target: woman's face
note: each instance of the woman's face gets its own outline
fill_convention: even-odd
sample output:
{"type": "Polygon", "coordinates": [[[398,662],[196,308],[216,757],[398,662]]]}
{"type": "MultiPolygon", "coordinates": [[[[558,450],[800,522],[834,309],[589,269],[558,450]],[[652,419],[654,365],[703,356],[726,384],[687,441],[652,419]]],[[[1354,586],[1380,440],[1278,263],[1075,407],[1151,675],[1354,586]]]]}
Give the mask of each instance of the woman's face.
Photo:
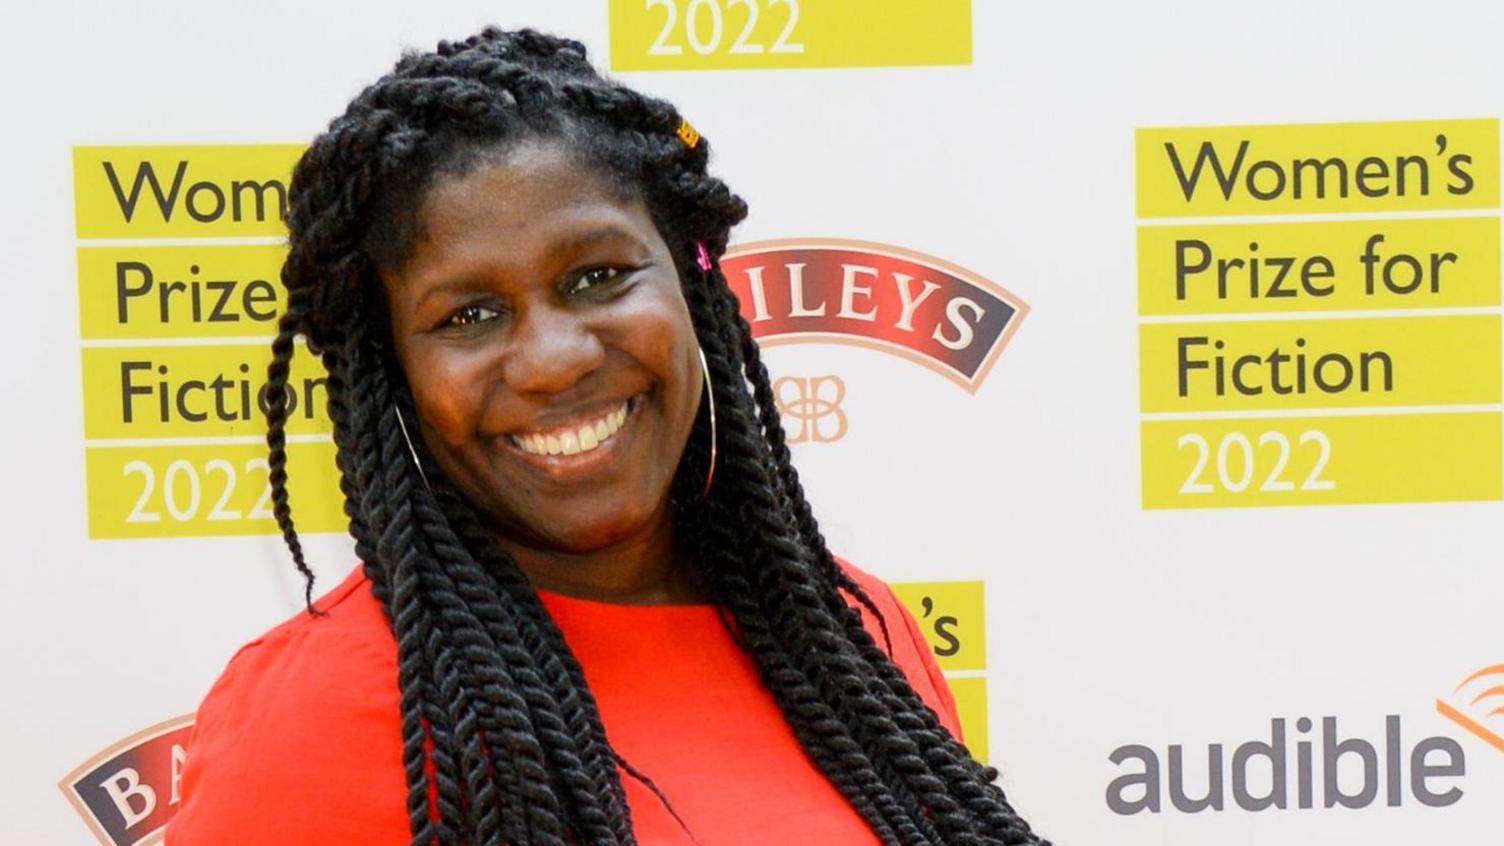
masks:
{"type": "Polygon", "coordinates": [[[495,529],[511,540],[544,549],[583,553],[620,542],[668,519],[667,493],[699,406],[702,384],[695,338],[674,261],[643,203],[624,201],[558,143],[529,141],[461,176],[441,178],[421,202],[416,239],[406,264],[383,274],[397,356],[413,392],[423,437],[443,473],[495,529]]]}

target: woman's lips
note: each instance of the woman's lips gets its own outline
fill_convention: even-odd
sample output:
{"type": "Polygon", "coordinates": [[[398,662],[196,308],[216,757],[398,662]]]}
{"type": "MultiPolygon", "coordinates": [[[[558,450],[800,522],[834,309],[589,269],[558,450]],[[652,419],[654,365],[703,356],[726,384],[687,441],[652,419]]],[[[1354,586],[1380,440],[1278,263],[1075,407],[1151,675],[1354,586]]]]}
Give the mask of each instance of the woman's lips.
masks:
{"type": "Polygon", "coordinates": [[[619,451],[643,397],[638,393],[616,408],[577,424],[534,432],[509,434],[503,438],[511,450],[526,463],[557,479],[564,479],[588,474],[610,463],[619,451]]]}

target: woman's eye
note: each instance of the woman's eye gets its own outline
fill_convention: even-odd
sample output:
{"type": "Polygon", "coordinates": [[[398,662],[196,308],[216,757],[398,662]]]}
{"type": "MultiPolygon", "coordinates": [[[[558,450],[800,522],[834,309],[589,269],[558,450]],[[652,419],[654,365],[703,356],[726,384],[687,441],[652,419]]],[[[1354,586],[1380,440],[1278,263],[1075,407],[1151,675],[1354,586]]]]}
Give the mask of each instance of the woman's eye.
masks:
{"type": "Polygon", "coordinates": [[[585,271],[576,277],[574,281],[567,286],[567,293],[576,294],[594,288],[606,285],[614,281],[622,275],[622,270],[614,267],[596,267],[585,271]]]}
{"type": "Polygon", "coordinates": [[[472,325],[496,317],[498,312],[492,309],[478,305],[469,305],[459,310],[452,315],[449,321],[451,325],[472,325]]]}

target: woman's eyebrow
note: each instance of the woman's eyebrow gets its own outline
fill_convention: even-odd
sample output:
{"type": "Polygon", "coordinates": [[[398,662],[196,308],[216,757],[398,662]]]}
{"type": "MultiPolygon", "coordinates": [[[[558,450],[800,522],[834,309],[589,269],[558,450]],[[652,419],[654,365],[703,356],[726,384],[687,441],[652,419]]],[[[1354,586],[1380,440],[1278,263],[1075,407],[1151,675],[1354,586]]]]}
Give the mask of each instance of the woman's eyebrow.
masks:
{"type": "Polygon", "coordinates": [[[618,239],[629,241],[635,246],[641,245],[641,241],[629,231],[615,224],[606,224],[559,239],[551,246],[555,252],[575,253],[603,241],[618,239]]]}

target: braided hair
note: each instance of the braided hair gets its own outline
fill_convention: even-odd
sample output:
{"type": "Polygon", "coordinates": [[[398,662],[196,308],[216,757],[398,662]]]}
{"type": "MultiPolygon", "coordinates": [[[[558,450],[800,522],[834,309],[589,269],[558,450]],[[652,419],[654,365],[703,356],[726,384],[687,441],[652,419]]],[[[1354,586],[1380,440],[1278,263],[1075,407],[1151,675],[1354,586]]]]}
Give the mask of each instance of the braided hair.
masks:
{"type": "Polygon", "coordinates": [[[658,789],[612,748],[580,665],[524,574],[419,443],[409,446],[403,419],[416,420],[412,396],[394,354],[376,271],[400,263],[413,238],[417,204],[439,177],[471,168],[479,156],[526,138],[564,138],[586,163],[645,204],[675,259],[690,317],[711,376],[719,446],[714,486],[706,498],[698,496],[709,466],[707,414],[700,412],[669,491],[676,534],[685,538],[715,603],[809,757],[886,844],[1041,844],[996,787],[997,770],[982,766],[941,726],[844,596],[877,613],[876,606],[829,552],[791,462],[773,391],[757,345],[717,262],[747,205],[707,171],[708,141],[688,146],[675,135],[682,120],[674,107],[601,77],[579,42],[538,33],[489,28],[467,39],[404,55],[392,71],[359,93],[297,162],[290,187],[289,252],[281,274],[288,300],[275,337],[266,394],[272,511],[311,596],[313,582],[292,519],[286,482],[286,384],[299,337],[324,365],[344,507],[357,553],[397,639],[403,753],[412,844],[550,846],[636,844],[619,770],[658,789]],[[697,241],[713,259],[708,272],[693,261],[697,241]]]}

